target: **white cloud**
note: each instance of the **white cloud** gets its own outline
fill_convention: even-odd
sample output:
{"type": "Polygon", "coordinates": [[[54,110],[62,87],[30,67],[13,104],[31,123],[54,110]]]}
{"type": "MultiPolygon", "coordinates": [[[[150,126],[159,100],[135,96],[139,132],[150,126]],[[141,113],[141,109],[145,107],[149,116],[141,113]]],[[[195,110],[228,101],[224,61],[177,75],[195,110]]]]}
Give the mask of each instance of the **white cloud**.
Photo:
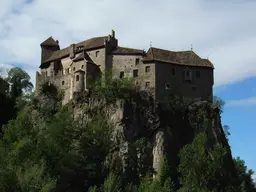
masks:
{"type": "Polygon", "coordinates": [[[148,49],[149,47],[149,42],[152,41],[154,47],[158,47],[173,50],[189,49],[191,44],[199,55],[203,57],[209,57],[211,61],[215,64],[215,85],[218,86],[237,82],[256,75],[256,66],[254,63],[256,59],[254,52],[256,49],[256,28],[254,24],[256,21],[256,2],[247,0],[220,1],[198,0],[182,0],[178,1],[170,0],[155,1],[151,0],[56,0],[36,0],[28,4],[23,0],[0,0],[0,63],[6,63],[11,64],[22,63],[26,69],[29,69],[34,76],[37,69],[40,63],[40,43],[47,38],[51,36],[59,40],[62,47],[67,46],[73,42],[78,42],[94,36],[110,34],[111,29],[116,29],[116,35],[119,40],[119,45],[148,49]]]}
{"type": "Polygon", "coordinates": [[[237,100],[230,100],[226,102],[226,106],[252,106],[256,105],[256,97],[251,97],[249,98],[237,100]]]}

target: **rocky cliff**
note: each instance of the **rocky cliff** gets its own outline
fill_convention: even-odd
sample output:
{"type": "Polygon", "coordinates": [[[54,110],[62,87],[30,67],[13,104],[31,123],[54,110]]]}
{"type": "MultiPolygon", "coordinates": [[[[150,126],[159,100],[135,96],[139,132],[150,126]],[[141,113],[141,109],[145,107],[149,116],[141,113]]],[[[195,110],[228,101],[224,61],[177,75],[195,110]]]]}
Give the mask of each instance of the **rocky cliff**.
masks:
{"type": "Polygon", "coordinates": [[[140,175],[151,170],[155,178],[158,175],[163,157],[166,156],[170,166],[175,168],[178,164],[178,151],[185,145],[192,142],[195,135],[203,131],[207,133],[209,151],[214,144],[220,143],[228,148],[228,152],[227,161],[230,168],[230,172],[232,175],[232,158],[229,146],[222,128],[219,110],[211,103],[202,101],[194,102],[185,102],[173,97],[169,102],[162,104],[155,102],[151,94],[147,92],[138,92],[127,100],[118,100],[109,104],[103,99],[96,98],[83,94],[76,95],[69,105],[74,107],[75,114],[75,118],[87,121],[96,109],[103,111],[114,127],[113,132],[113,137],[114,145],[106,162],[113,169],[120,169],[123,171],[135,172],[140,175]]]}

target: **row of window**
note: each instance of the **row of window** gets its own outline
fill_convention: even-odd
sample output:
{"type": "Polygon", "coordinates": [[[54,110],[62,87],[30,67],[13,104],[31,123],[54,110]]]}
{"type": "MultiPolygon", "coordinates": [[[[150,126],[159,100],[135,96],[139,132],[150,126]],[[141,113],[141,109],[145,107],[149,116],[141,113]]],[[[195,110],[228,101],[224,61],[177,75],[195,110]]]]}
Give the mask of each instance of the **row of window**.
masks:
{"type": "MultiPolygon", "coordinates": [[[[80,78],[79,75],[76,75],[76,81],[79,81],[80,78]]],[[[66,84],[65,83],[64,79],[62,82],[62,85],[66,84]]]]}
{"type": "MultiPolygon", "coordinates": [[[[65,74],[69,74],[70,70],[68,67],[66,70],[65,68],[65,74]]],[[[84,67],[84,65],[81,65],[81,69],[85,68],[84,67]]],[[[73,67],[73,71],[77,70],[75,69],[77,68],[73,67]]]]}
{"type": "MultiPolygon", "coordinates": [[[[133,75],[134,79],[136,77],[138,77],[138,69],[134,69],[133,71],[133,75]]],[[[150,70],[150,66],[146,66],[145,68],[145,72],[149,72],[150,70]]],[[[119,78],[123,78],[124,76],[124,71],[121,71],[119,76],[121,77],[119,78]]]]}
{"type": "MultiPolygon", "coordinates": [[[[192,71],[185,71],[185,80],[192,80],[192,71]]],[[[134,69],[133,72],[133,77],[138,77],[138,69],[134,69]]],[[[146,66],[145,68],[145,72],[147,73],[150,72],[150,66],[146,66]]],[[[200,71],[196,71],[196,78],[200,78],[200,71]]],[[[121,71],[120,74],[120,78],[123,78],[124,76],[124,71],[121,71]]],[[[172,68],[172,75],[173,75],[177,74],[175,72],[175,68],[172,68]]]]}
{"type": "MultiPolygon", "coordinates": [[[[192,71],[186,70],[185,72],[186,76],[190,77],[191,76],[192,78],[192,71]]],[[[176,73],[175,67],[174,69],[173,67],[171,71],[172,75],[175,75],[176,73]]],[[[200,78],[200,71],[196,71],[196,77],[199,78],[200,78]]]]}

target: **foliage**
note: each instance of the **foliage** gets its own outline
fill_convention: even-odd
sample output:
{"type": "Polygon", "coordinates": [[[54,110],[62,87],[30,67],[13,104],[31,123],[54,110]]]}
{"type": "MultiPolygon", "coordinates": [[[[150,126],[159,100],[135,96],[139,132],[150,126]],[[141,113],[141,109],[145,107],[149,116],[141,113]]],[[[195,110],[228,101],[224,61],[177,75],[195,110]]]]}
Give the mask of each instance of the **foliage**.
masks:
{"type": "Polygon", "coordinates": [[[256,187],[254,182],[253,181],[252,177],[254,173],[254,171],[250,169],[248,171],[247,168],[245,165],[245,162],[238,157],[234,159],[233,160],[235,164],[236,173],[238,177],[239,182],[241,189],[241,191],[249,191],[253,192],[256,191],[256,187]]]}
{"type": "Polygon", "coordinates": [[[119,179],[115,174],[111,173],[109,175],[104,182],[103,188],[104,190],[104,192],[121,192],[121,188],[119,179]]]}
{"type": "Polygon", "coordinates": [[[0,128],[5,124],[11,119],[15,118],[19,110],[23,108],[27,103],[27,99],[30,97],[27,94],[31,93],[32,87],[33,89],[33,85],[30,81],[30,78],[28,74],[23,70],[17,67],[15,67],[8,70],[6,69],[7,73],[7,77],[4,77],[4,74],[1,74],[0,81],[0,113],[2,116],[0,122],[0,128]]]}
{"type": "Polygon", "coordinates": [[[213,104],[217,107],[219,108],[221,114],[222,112],[223,114],[223,110],[225,103],[225,101],[224,101],[220,98],[216,96],[213,96],[213,104]]]}
{"type": "MultiPolygon", "coordinates": [[[[152,158],[152,142],[150,137],[139,137],[129,143],[129,147],[126,172],[122,172],[123,168],[117,169],[117,165],[106,166],[106,159],[113,149],[119,147],[114,145],[112,137],[113,125],[107,112],[108,105],[120,99],[125,100],[130,100],[138,90],[131,79],[110,79],[107,72],[101,81],[96,81],[90,97],[103,98],[107,100],[108,104],[80,103],[79,107],[70,105],[64,106],[60,104],[64,94],[53,85],[44,83],[37,94],[22,94],[32,88],[29,82],[29,77],[22,69],[15,68],[9,71],[7,80],[11,86],[10,92],[2,92],[0,106],[5,108],[14,109],[17,115],[4,116],[3,125],[3,132],[0,142],[0,191],[7,192],[11,191],[24,192],[72,191],[81,192],[87,191],[94,192],[117,192],[121,191],[128,192],[144,192],[157,191],[161,192],[184,191],[219,192],[224,191],[256,191],[252,179],[253,171],[248,169],[240,158],[234,159],[235,169],[237,177],[233,180],[229,179],[225,164],[225,159],[227,152],[223,146],[217,145],[212,148],[208,146],[206,134],[199,134],[192,143],[184,146],[179,153],[180,162],[178,167],[180,178],[172,174],[172,168],[169,164],[168,159],[164,157],[159,176],[153,180],[153,171],[149,165],[148,160],[152,158]],[[181,188],[177,190],[176,179],[181,184],[181,188]]],[[[180,116],[184,117],[189,102],[177,97],[172,97],[169,101],[167,111],[170,110],[168,114],[176,117],[180,116]]],[[[223,102],[218,101],[217,105],[222,106],[223,102]]],[[[3,110],[0,114],[6,114],[3,110]]]]}
{"type": "Polygon", "coordinates": [[[207,148],[207,139],[206,134],[202,133],[195,137],[195,139],[192,144],[186,145],[180,152],[180,160],[179,171],[181,175],[180,182],[182,186],[180,191],[203,191],[207,192],[214,191],[223,191],[224,187],[220,181],[225,176],[225,172],[223,172],[224,159],[226,154],[226,150],[220,145],[216,145],[210,152],[207,148]]]}
{"type": "Polygon", "coordinates": [[[126,100],[130,99],[135,92],[136,92],[136,88],[132,79],[130,78],[116,79],[118,78],[112,79],[110,78],[111,74],[111,72],[107,70],[106,70],[101,79],[97,80],[94,84],[91,90],[94,97],[97,96],[101,98],[105,98],[108,103],[112,103],[118,101],[116,100],[122,99],[126,100]]]}
{"type": "Polygon", "coordinates": [[[30,81],[30,77],[25,71],[20,68],[16,67],[9,69],[8,75],[6,79],[10,86],[10,97],[14,99],[19,97],[22,96],[23,93],[31,92],[33,88],[33,85],[30,81]]]}

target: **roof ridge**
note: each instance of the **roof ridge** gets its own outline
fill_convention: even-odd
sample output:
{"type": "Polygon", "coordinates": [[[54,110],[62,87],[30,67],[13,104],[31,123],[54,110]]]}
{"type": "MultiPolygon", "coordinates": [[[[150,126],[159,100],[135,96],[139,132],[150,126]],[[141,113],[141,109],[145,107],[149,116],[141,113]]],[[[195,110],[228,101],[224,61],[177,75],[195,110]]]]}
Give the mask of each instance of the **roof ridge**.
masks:
{"type": "Polygon", "coordinates": [[[144,50],[142,49],[132,48],[128,47],[118,46],[120,48],[132,49],[137,50],[144,50]]]}

